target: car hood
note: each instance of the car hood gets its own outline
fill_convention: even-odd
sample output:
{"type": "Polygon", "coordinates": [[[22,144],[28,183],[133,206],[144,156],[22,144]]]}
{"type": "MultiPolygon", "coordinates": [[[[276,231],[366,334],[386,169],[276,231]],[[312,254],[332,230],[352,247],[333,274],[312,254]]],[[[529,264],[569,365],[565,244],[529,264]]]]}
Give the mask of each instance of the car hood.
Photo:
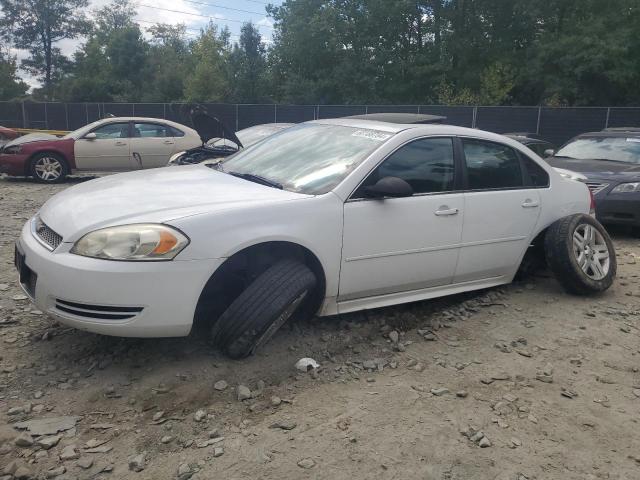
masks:
{"type": "Polygon", "coordinates": [[[242,144],[234,132],[226,127],[224,123],[215,117],[202,112],[195,112],[191,114],[191,118],[194,128],[199,135],[204,145],[213,139],[224,138],[231,140],[242,148],[242,144]]]}
{"type": "Polygon", "coordinates": [[[572,159],[560,157],[553,157],[545,159],[551,166],[582,173],[588,178],[610,179],[623,179],[640,178],[640,164],[634,164],[593,159],[572,159]]]}
{"type": "Polygon", "coordinates": [[[188,216],[231,210],[261,204],[283,202],[307,198],[311,196],[277,189],[250,182],[218,171],[203,165],[163,168],[112,175],[79,184],[56,195],[47,201],[39,212],[42,221],[63,237],[65,242],[75,241],[89,231],[109,226],[136,223],[162,223],[188,216]]]}
{"type": "Polygon", "coordinates": [[[5,144],[5,147],[7,147],[40,141],[60,140],[60,138],[50,134],[44,133],[32,133],[17,138],[10,141],[5,144]]]}

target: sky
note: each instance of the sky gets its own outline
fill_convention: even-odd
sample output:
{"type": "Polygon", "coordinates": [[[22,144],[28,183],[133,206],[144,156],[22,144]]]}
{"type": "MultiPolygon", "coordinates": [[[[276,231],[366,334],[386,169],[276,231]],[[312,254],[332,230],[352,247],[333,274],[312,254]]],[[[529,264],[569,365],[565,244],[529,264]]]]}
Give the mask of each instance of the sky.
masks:
{"type": "MultiPolygon", "coordinates": [[[[284,0],[134,0],[138,11],[136,19],[143,31],[157,23],[180,24],[185,24],[187,28],[187,35],[195,38],[200,28],[212,20],[221,27],[227,25],[232,33],[231,42],[238,41],[241,27],[243,22],[251,21],[257,25],[266,43],[270,43],[273,31],[272,27],[273,23],[271,19],[267,17],[266,4],[280,5],[284,0]]],[[[84,41],[81,39],[62,40],[55,45],[61,49],[63,54],[70,56],[84,41]]],[[[90,0],[89,13],[108,4],[111,0],[90,0]]],[[[31,86],[38,86],[38,81],[21,70],[19,75],[31,86]]],[[[28,52],[12,49],[13,53],[17,55],[19,60],[26,58],[28,52]]]]}

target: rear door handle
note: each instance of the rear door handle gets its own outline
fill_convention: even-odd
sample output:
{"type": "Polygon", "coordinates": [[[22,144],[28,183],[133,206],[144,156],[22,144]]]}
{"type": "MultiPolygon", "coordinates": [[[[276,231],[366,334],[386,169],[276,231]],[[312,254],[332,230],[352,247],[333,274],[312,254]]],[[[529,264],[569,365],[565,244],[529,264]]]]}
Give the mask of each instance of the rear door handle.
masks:
{"type": "Polygon", "coordinates": [[[174,142],[170,140],[165,140],[164,143],[170,145],[172,145],[174,142]]]}
{"type": "Polygon", "coordinates": [[[522,204],[523,209],[524,208],[534,208],[539,206],[539,202],[528,199],[522,204]]]}
{"type": "Polygon", "coordinates": [[[114,145],[119,146],[124,146],[128,145],[124,142],[118,142],[120,141],[114,143],[116,144],[114,145]]]}
{"type": "Polygon", "coordinates": [[[437,216],[449,216],[456,215],[460,212],[458,208],[451,208],[451,209],[445,206],[442,207],[439,207],[441,208],[433,213],[437,216]]]}

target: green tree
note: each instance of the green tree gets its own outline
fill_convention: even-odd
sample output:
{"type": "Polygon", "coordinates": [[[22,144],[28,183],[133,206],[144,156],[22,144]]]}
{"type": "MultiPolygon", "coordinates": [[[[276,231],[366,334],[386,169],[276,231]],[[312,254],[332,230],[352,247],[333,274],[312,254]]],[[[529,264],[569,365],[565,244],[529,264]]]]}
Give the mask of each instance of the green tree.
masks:
{"type": "Polygon", "coordinates": [[[203,101],[222,101],[227,98],[229,87],[227,79],[227,63],[229,51],[229,32],[226,28],[220,31],[216,25],[211,22],[201,30],[200,34],[191,44],[192,56],[192,69],[185,82],[185,96],[188,101],[198,102],[203,101]]]}
{"type": "Polygon", "coordinates": [[[145,74],[147,85],[143,94],[143,100],[157,102],[173,102],[183,100],[185,79],[191,74],[191,52],[186,37],[186,29],[184,25],[174,25],[159,24],[150,28],[151,39],[146,61],[147,70],[145,74]]]}
{"type": "Polygon", "coordinates": [[[250,23],[246,23],[242,26],[239,42],[235,43],[232,51],[229,56],[229,63],[230,77],[231,100],[242,103],[257,103],[265,100],[269,96],[266,90],[267,72],[266,49],[257,27],[250,23]]]}
{"type": "Polygon", "coordinates": [[[7,51],[0,47],[0,101],[12,100],[20,97],[24,95],[28,89],[28,85],[17,77],[17,64],[15,56],[13,56],[7,51]]]}
{"type": "Polygon", "coordinates": [[[53,88],[56,80],[60,78],[63,70],[67,65],[66,59],[55,45],[59,40],[76,38],[88,31],[89,24],[82,10],[88,5],[88,0],[0,0],[0,6],[4,14],[0,19],[0,32],[5,40],[13,42],[17,48],[27,49],[32,57],[23,61],[23,66],[37,76],[44,83],[44,94],[47,99],[53,98],[53,88]]]}

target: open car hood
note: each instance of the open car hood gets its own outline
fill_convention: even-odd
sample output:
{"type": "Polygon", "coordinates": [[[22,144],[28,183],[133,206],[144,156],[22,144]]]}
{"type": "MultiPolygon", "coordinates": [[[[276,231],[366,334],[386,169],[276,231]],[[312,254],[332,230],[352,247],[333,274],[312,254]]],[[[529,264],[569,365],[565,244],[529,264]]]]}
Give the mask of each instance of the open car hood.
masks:
{"type": "Polygon", "coordinates": [[[192,113],[191,118],[195,130],[196,130],[204,144],[208,143],[211,139],[224,138],[230,140],[242,148],[242,144],[233,131],[227,128],[224,123],[217,118],[203,112],[200,111],[192,113]]]}
{"type": "Polygon", "coordinates": [[[27,134],[12,140],[11,140],[5,144],[5,148],[12,146],[25,144],[39,141],[48,140],[59,140],[60,138],[50,134],[44,133],[30,133],[32,134],[27,134]]]}

